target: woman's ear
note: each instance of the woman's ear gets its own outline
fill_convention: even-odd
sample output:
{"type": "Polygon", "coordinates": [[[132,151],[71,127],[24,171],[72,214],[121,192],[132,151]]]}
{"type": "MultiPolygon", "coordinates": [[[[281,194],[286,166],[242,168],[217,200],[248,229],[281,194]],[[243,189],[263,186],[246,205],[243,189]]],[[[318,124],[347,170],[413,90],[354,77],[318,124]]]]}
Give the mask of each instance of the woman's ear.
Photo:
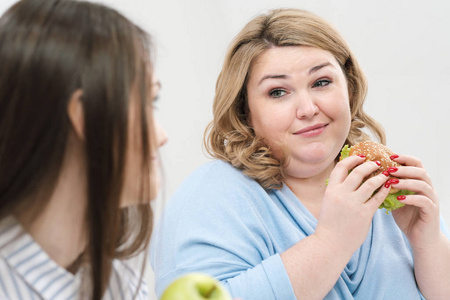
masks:
{"type": "Polygon", "coordinates": [[[82,100],[83,90],[79,89],[74,91],[71,96],[69,101],[68,108],[68,115],[71,123],[76,135],[79,139],[84,140],[85,136],[84,135],[84,116],[82,100]]]}

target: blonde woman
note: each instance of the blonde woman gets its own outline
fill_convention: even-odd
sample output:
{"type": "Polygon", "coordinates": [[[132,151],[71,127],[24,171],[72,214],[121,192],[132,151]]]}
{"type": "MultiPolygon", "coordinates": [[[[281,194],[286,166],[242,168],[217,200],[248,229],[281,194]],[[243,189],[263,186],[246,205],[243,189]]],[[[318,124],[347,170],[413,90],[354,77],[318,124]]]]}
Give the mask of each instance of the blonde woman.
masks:
{"type": "Polygon", "coordinates": [[[143,267],[131,268],[126,259],[147,249],[152,227],[152,214],[149,201],[155,197],[158,190],[158,148],[166,142],[166,135],[153,118],[153,102],[160,88],[150,60],[149,36],[138,27],[115,10],[102,5],[82,1],[62,0],[22,0],[13,5],[0,19],[0,299],[148,299],[148,289],[142,279],[143,267]]]}
{"type": "Polygon", "coordinates": [[[355,58],[342,38],[327,22],[308,12],[294,9],[279,9],[257,17],[246,25],[232,42],[217,82],[213,111],[215,116],[205,135],[207,151],[218,160],[200,167],[179,188],[167,205],[152,246],[151,259],[156,276],[157,295],[175,277],[188,272],[206,272],[218,278],[233,296],[248,300],[293,299],[450,299],[450,251],[449,232],[440,218],[438,198],[420,161],[416,158],[404,155],[391,158],[405,165],[392,174],[400,179],[396,188],[413,190],[416,194],[402,197],[405,207],[389,214],[377,209],[390,190],[386,175],[380,174],[362,183],[364,178],[379,167],[375,161],[363,162],[364,158],[356,156],[337,162],[337,158],[343,145],[368,139],[367,131],[383,143],[385,138],[382,128],[362,110],[368,86],[355,58]]]}

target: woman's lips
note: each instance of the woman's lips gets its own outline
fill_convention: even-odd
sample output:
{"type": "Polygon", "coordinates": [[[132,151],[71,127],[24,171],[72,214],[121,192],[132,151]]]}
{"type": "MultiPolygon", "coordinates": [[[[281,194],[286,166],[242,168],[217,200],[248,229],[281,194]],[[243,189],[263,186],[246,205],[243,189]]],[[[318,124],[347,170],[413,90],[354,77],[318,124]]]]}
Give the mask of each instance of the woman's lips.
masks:
{"type": "Polygon", "coordinates": [[[304,137],[314,137],[320,135],[325,129],[328,125],[329,124],[324,123],[322,124],[317,124],[312,126],[306,127],[294,133],[296,135],[300,135],[304,137]]]}

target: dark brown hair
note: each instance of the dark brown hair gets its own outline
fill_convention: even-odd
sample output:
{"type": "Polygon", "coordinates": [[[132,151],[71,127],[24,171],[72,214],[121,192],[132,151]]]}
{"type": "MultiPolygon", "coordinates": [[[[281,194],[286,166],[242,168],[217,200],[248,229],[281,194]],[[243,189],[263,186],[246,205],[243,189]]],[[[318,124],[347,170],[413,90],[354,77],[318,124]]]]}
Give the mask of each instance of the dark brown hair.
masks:
{"type": "Polygon", "coordinates": [[[110,278],[113,259],[127,257],[147,248],[150,237],[152,220],[150,205],[144,203],[138,207],[120,209],[120,199],[124,178],[124,167],[127,138],[128,113],[130,93],[133,86],[138,86],[141,106],[140,114],[143,161],[141,191],[145,200],[149,194],[150,153],[153,145],[149,139],[151,116],[146,114],[146,105],[151,79],[148,71],[151,67],[148,35],[116,11],[99,4],[68,0],[22,0],[10,8],[0,19],[0,218],[5,217],[11,210],[44,208],[59,175],[71,124],[67,112],[67,105],[71,95],[78,89],[82,90],[87,179],[87,197],[88,201],[86,214],[89,239],[86,252],[90,265],[90,278],[86,280],[92,287],[91,299],[101,299],[110,278]]]}

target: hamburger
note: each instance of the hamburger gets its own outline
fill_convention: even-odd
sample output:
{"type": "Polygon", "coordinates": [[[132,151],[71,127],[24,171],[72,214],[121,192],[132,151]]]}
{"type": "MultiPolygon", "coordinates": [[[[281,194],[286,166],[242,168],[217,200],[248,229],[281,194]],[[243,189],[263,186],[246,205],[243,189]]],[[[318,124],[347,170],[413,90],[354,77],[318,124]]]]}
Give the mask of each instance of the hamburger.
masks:
{"type": "MultiPolygon", "coordinates": [[[[372,141],[365,141],[354,145],[353,147],[344,146],[341,152],[340,159],[341,160],[349,156],[360,155],[365,155],[365,161],[379,161],[380,165],[379,169],[372,173],[364,179],[364,181],[383,172],[389,172],[387,168],[401,166],[397,162],[393,161],[390,157],[395,154],[389,148],[379,143],[372,141]]],[[[405,204],[397,200],[397,196],[414,194],[413,192],[406,190],[400,190],[391,187],[389,194],[379,208],[382,209],[382,208],[386,209],[386,213],[404,206],[405,204]]]]}

